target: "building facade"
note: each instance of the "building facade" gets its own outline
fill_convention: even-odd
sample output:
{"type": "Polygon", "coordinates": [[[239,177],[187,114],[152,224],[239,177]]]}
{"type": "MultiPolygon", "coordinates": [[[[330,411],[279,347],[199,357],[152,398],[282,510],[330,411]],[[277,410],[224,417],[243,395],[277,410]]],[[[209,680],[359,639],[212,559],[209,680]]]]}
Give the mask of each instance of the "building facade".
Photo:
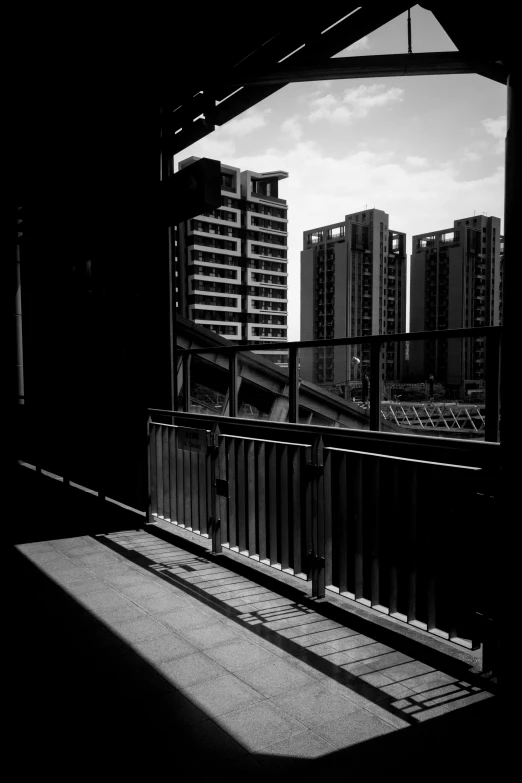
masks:
{"type": "MultiPolygon", "coordinates": [[[[389,215],[379,209],[372,209],[346,215],[343,222],[304,231],[301,258],[301,340],[309,340],[406,332],[406,234],[389,229],[389,215]]],[[[301,372],[303,377],[322,385],[341,384],[358,380],[370,367],[370,346],[363,343],[355,346],[316,348],[301,352],[301,372]]],[[[402,376],[404,343],[390,344],[383,351],[381,368],[383,380],[397,380],[402,376]]]]}
{"type": "MultiPolygon", "coordinates": [[[[455,220],[452,228],[414,236],[412,240],[410,304],[410,328],[412,332],[500,325],[502,311],[501,290],[501,265],[502,243],[500,218],[477,215],[472,217],[455,220]]],[[[458,393],[462,393],[483,383],[485,378],[485,337],[467,339],[441,340],[429,342],[411,341],[409,369],[411,376],[417,380],[425,380],[431,377],[458,393]]]]}
{"type": "MultiPolygon", "coordinates": [[[[177,310],[184,316],[237,343],[286,343],[287,336],[287,202],[278,196],[278,182],[289,175],[282,171],[257,173],[222,164],[222,207],[209,213],[200,215],[178,226],[176,256],[177,310]]],[[[283,349],[279,352],[258,352],[279,364],[287,362],[288,353],[283,349]]],[[[198,159],[191,157],[179,164],[180,170],[198,159]]]]}

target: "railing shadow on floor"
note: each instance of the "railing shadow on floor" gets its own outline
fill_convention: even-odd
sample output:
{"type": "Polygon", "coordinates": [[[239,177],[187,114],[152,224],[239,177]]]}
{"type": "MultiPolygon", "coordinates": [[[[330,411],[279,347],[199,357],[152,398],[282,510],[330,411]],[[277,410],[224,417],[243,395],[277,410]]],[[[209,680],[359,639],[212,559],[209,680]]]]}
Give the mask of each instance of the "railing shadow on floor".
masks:
{"type": "MultiPolygon", "coordinates": [[[[13,579],[11,632],[15,641],[9,672],[13,697],[10,715],[13,755],[23,759],[29,774],[31,765],[41,775],[48,757],[54,778],[67,777],[80,758],[84,770],[90,767],[98,776],[101,769],[136,774],[139,769],[171,772],[185,766],[186,780],[201,771],[216,776],[216,769],[227,769],[226,779],[266,775],[249,766],[251,759],[238,760],[233,738],[217,727],[143,659],[22,556],[12,550],[7,567],[13,579]],[[201,760],[201,745],[208,748],[208,756],[201,760]],[[207,734],[192,728],[205,723],[207,734]]],[[[444,759],[454,756],[465,772],[495,764],[497,699],[489,699],[401,731],[359,744],[316,760],[255,754],[255,761],[268,766],[268,775],[282,778],[291,771],[309,775],[312,770],[345,768],[369,776],[403,772],[405,762],[424,764],[434,748],[444,747],[444,759]],[[488,748],[488,760],[483,758],[483,749],[488,748]]],[[[73,493],[51,479],[34,483],[34,473],[24,473],[26,491],[45,488],[36,498],[34,509],[19,515],[19,524],[11,529],[11,538],[18,543],[58,537],[143,529],[141,518],[131,512],[106,504],[103,512],[97,498],[75,489],[73,493]]],[[[352,629],[390,641],[384,630],[356,617],[349,618],[352,629]]],[[[296,649],[295,642],[267,631],[262,623],[249,629],[289,650],[296,649]]],[[[227,558],[227,569],[252,579],[252,570],[227,558]]],[[[297,590],[278,583],[276,590],[304,604],[297,590]]],[[[336,607],[310,604],[327,617],[341,617],[336,607]]],[[[274,579],[257,573],[255,579],[274,588],[274,579]]],[[[192,545],[192,554],[211,560],[197,545],[192,545]]],[[[429,660],[434,666],[443,665],[436,655],[429,660]]],[[[422,647],[423,660],[434,654],[422,647]]],[[[328,674],[338,668],[326,662],[328,674]]],[[[143,556],[134,554],[131,559],[137,564],[143,556]]],[[[150,571],[150,562],[140,561],[150,571]]],[[[321,666],[319,655],[312,659],[321,666]]],[[[189,554],[191,544],[183,542],[189,554]]],[[[365,697],[371,691],[365,683],[365,697]]]]}
{"type": "MultiPolygon", "coordinates": [[[[176,545],[184,554],[178,555],[146,556],[135,541],[142,533],[97,538],[114,551],[216,610],[222,615],[347,688],[353,694],[358,694],[396,718],[400,725],[414,725],[426,715],[432,720],[433,709],[452,701],[455,707],[460,699],[472,699],[492,685],[473,675],[464,661],[454,660],[411,639],[405,638],[334,606],[313,601],[295,587],[277,582],[268,574],[253,573],[247,566],[227,558],[216,557],[194,543],[176,536],[176,545]],[[317,645],[314,651],[314,624],[322,619],[341,625],[334,645],[341,643],[343,635],[351,638],[345,663],[349,664],[356,647],[362,653],[360,663],[365,674],[373,668],[373,675],[362,678],[333,661],[328,643],[317,645]],[[399,681],[413,678],[413,674],[400,676],[392,687],[386,688],[386,678],[378,672],[399,666],[420,661],[418,676],[426,672],[426,683],[413,695],[399,681]],[[255,609],[256,602],[263,602],[262,589],[269,589],[286,600],[285,605],[273,606],[281,602],[268,600],[266,608],[255,609]],[[241,604],[242,587],[234,575],[260,587],[258,596],[252,594],[253,587],[247,589],[247,604],[241,604]],[[378,648],[374,656],[368,658],[363,654],[373,646],[378,648]],[[222,575],[224,568],[231,578],[225,582],[222,575]],[[193,581],[199,574],[203,574],[199,585],[193,581]],[[382,680],[383,690],[372,682],[382,680]],[[353,635],[358,637],[352,647],[353,635]],[[217,573],[212,581],[212,569],[217,573]],[[306,646],[301,642],[306,634],[306,646]]],[[[158,528],[159,539],[171,544],[174,538],[158,528]]],[[[324,624],[319,622],[317,630],[323,632],[324,624]]]]}
{"type": "Polygon", "coordinates": [[[10,554],[11,573],[17,575],[12,606],[13,659],[8,666],[13,698],[9,711],[11,733],[10,750],[23,766],[25,774],[52,774],[54,780],[70,779],[71,771],[81,766],[82,774],[110,775],[170,774],[181,780],[201,779],[206,774],[217,780],[265,779],[266,775],[282,780],[290,772],[308,776],[320,771],[359,773],[370,779],[415,769],[425,779],[430,779],[430,762],[439,773],[448,764],[453,772],[482,773],[498,764],[496,750],[497,721],[495,699],[459,710],[457,715],[443,716],[404,731],[397,731],[312,761],[290,757],[278,757],[261,752],[251,755],[188,700],[136,653],[13,548],[10,554]]]}

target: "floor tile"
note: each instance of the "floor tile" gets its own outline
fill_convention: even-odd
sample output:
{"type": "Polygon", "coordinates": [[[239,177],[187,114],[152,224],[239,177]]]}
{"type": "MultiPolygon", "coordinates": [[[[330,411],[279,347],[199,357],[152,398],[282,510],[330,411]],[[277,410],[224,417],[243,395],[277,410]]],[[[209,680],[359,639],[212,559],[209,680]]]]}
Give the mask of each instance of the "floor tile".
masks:
{"type": "Polygon", "coordinates": [[[207,654],[229,671],[237,671],[247,667],[251,667],[270,660],[277,660],[273,654],[261,646],[240,640],[208,649],[207,654]]]}
{"type": "Polygon", "coordinates": [[[196,653],[198,651],[189,642],[173,633],[133,643],[133,648],[142,656],[153,663],[167,662],[176,658],[196,653]]]}
{"type": "Polygon", "coordinates": [[[186,628],[181,631],[184,637],[197,647],[204,650],[210,648],[226,643],[241,640],[242,636],[239,627],[235,630],[227,626],[223,623],[210,623],[209,625],[195,628],[186,628]]]}
{"type": "Polygon", "coordinates": [[[327,721],[334,718],[340,718],[360,708],[346,697],[329,689],[322,681],[313,685],[295,692],[274,698],[272,701],[286,712],[303,723],[309,728],[313,729],[327,721]]]}
{"type": "Polygon", "coordinates": [[[149,617],[138,620],[135,620],[123,623],[116,623],[114,626],[115,631],[129,641],[138,641],[159,636],[166,635],[169,631],[165,626],[149,617]]]}
{"type": "Polygon", "coordinates": [[[164,663],[157,664],[164,676],[176,687],[180,689],[184,689],[203,681],[217,678],[228,674],[228,672],[203,653],[192,653],[189,655],[164,663]]]}
{"type": "Polygon", "coordinates": [[[161,621],[171,627],[175,630],[208,625],[213,619],[209,612],[205,612],[200,609],[195,610],[190,607],[184,607],[171,612],[161,614],[161,621]]]}
{"type": "Polygon", "coordinates": [[[418,661],[413,661],[401,664],[387,668],[381,670],[382,674],[394,681],[400,681],[413,678],[423,674],[429,673],[434,671],[433,667],[431,667],[418,661]]]}
{"type": "Polygon", "coordinates": [[[263,698],[258,692],[232,674],[227,674],[186,688],[184,692],[191,701],[211,717],[216,717],[238,709],[250,703],[259,701],[263,698]]]}
{"type": "Polygon", "coordinates": [[[303,725],[287,715],[268,701],[263,702],[220,716],[219,722],[221,726],[248,750],[254,752],[274,743],[304,731],[303,725]]]}
{"type": "Polygon", "coordinates": [[[319,758],[330,754],[334,752],[334,748],[328,741],[309,730],[306,731],[263,748],[262,755],[264,761],[269,765],[272,757],[277,756],[283,756],[288,758],[309,759],[319,758]]]}
{"type": "Polygon", "coordinates": [[[119,591],[130,598],[147,598],[156,595],[168,595],[168,588],[151,580],[149,582],[136,584],[122,585],[119,587],[119,591]]]}
{"type": "Polygon", "coordinates": [[[433,671],[412,678],[410,679],[402,680],[402,684],[412,691],[419,692],[446,685],[457,682],[456,678],[455,678],[440,671],[433,671]]]}
{"type": "Polygon", "coordinates": [[[132,596],[133,602],[149,613],[152,614],[165,614],[171,612],[188,605],[188,600],[168,590],[168,592],[141,597],[132,596]]]}
{"type": "Polygon", "coordinates": [[[265,697],[271,697],[311,685],[315,684],[316,680],[297,667],[284,660],[276,660],[267,662],[253,668],[242,669],[237,672],[237,676],[265,697]]]}
{"type": "Polygon", "coordinates": [[[316,727],[315,731],[337,749],[342,749],[393,731],[394,727],[364,709],[360,709],[337,719],[328,721],[316,727]]]}

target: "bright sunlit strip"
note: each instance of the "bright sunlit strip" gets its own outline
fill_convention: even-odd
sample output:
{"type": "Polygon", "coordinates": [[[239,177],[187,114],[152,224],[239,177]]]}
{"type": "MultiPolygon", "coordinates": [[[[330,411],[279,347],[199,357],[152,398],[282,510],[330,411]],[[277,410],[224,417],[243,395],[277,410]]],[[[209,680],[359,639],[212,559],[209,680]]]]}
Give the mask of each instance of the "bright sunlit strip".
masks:
{"type": "Polygon", "coordinates": [[[323,34],[327,32],[336,26],[355,13],[363,7],[357,7],[348,14],[343,17],[337,21],[321,32],[321,34],[323,34]]]}
{"type": "Polygon", "coordinates": [[[277,62],[280,63],[284,61],[300,50],[305,47],[306,44],[302,44],[302,45],[298,47],[284,57],[277,62]]]}

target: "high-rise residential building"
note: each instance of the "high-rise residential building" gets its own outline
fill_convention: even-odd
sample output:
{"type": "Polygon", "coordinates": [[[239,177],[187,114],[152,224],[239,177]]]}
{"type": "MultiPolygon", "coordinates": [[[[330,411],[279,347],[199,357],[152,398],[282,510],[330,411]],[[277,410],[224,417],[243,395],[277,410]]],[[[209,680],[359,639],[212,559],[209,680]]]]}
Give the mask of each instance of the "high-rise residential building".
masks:
{"type": "MultiPolygon", "coordinates": [[[[306,340],[377,334],[388,334],[406,331],[406,234],[389,229],[389,215],[377,208],[346,215],[344,221],[304,232],[301,256],[301,339],[306,340]]],[[[316,348],[301,352],[301,373],[305,378],[322,385],[341,384],[360,379],[361,373],[370,368],[370,346],[363,343],[356,346],[316,348]],[[359,362],[352,362],[354,356],[359,362]]],[[[395,380],[400,378],[403,370],[403,343],[389,343],[383,351],[381,368],[383,380],[395,380]]]]}
{"type": "MultiPolygon", "coordinates": [[[[278,195],[278,183],[289,175],[282,171],[259,173],[221,164],[222,207],[209,213],[202,214],[178,226],[176,261],[177,310],[184,316],[235,342],[260,344],[287,341],[287,202],[278,195]]],[[[256,352],[278,363],[288,362],[288,350],[256,352]]],[[[194,162],[198,158],[190,157],[179,164],[180,169],[194,162]]]]}
{"type": "MultiPolygon", "coordinates": [[[[477,215],[453,221],[453,227],[412,237],[410,308],[410,330],[414,332],[498,325],[501,321],[501,263],[502,243],[500,218],[477,215]]],[[[457,391],[463,392],[467,386],[472,386],[485,379],[485,336],[471,339],[436,340],[428,342],[411,341],[409,368],[412,378],[426,380],[432,374],[436,380],[457,391]]]]}

